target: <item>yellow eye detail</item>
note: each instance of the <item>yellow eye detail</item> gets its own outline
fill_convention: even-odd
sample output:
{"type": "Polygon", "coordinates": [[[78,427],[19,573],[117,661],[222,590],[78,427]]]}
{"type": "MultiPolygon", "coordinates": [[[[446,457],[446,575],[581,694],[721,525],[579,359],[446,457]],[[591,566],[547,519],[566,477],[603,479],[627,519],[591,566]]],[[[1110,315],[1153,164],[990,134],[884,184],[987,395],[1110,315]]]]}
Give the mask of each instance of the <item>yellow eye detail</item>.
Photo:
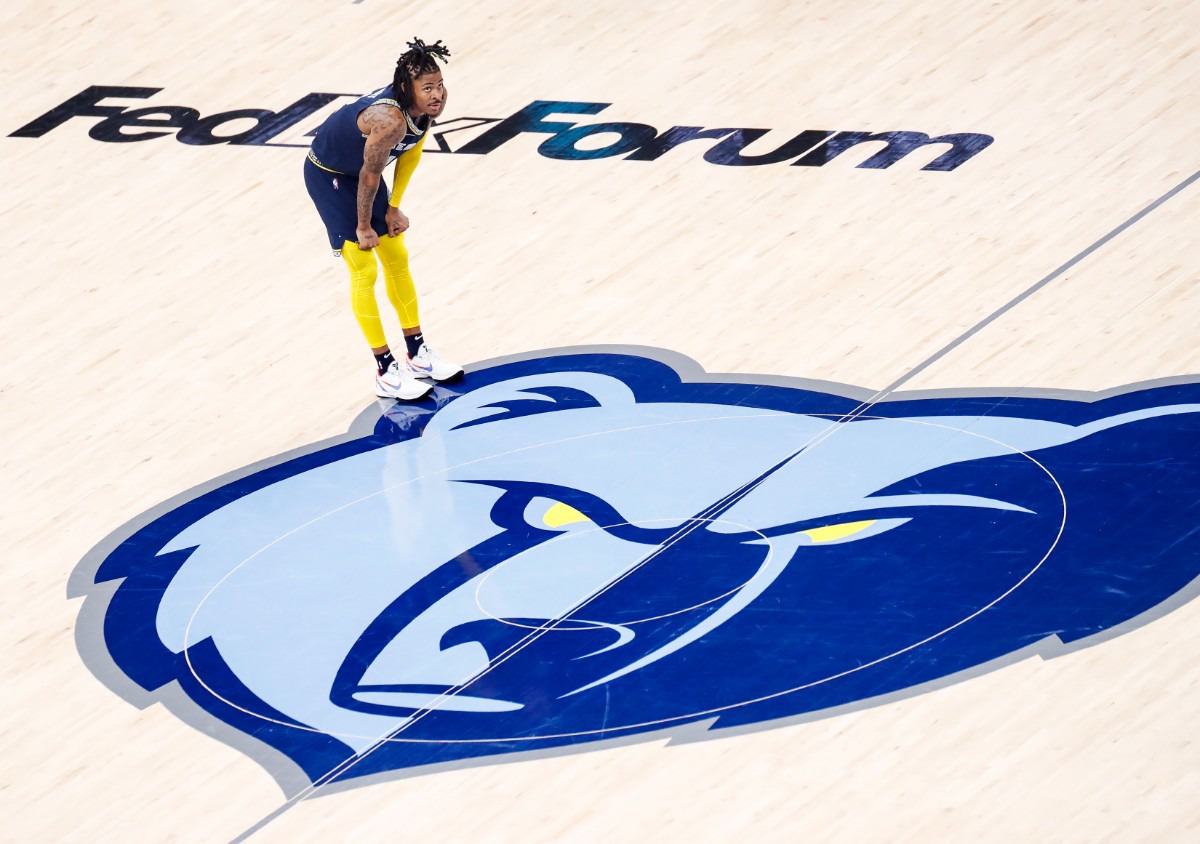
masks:
{"type": "Polygon", "coordinates": [[[555,528],[568,524],[583,521],[591,521],[586,516],[575,508],[559,501],[549,508],[543,516],[543,521],[548,527],[555,528]]]}
{"type": "Polygon", "coordinates": [[[800,532],[808,537],[815,543],[823,543],[843,539],[866,529],[875,524],[876,520],[867,520],[863,521],[849,522],[815,528],[800,532]]]}

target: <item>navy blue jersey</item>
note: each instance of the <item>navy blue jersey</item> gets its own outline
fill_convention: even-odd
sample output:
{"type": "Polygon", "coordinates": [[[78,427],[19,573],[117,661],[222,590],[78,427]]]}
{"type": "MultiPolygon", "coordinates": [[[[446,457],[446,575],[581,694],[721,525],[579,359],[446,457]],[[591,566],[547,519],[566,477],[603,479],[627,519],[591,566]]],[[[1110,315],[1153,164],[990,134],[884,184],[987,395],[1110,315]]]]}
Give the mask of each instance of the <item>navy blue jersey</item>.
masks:
{"type": "MultiPolygon", "coordinates": [[[[318,166],[331,172],[357,175],[362,167],[366,136],[358,129],[357,120],[362,111],[375,104],[385,104],[400,108],[390,84],[343,106],[328,117],[318,130],[311,149],[311,155],[318,166]]],[[[430,122],[427,116],[422,116],[419,127],[405,114],[408,127],[404,136],[392,149],[392,156],[398,156],[416,145],[427,130],[430,122]]]]}

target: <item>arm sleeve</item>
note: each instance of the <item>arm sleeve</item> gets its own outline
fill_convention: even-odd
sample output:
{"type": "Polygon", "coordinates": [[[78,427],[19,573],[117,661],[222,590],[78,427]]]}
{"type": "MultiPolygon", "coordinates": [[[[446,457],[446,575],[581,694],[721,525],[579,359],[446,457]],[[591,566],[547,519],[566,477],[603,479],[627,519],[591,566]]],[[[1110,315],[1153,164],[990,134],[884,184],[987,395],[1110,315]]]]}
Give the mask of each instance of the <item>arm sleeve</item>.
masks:
{"type": "Polygon", "coordinates": [[[393,178],[393,184],[389,200],[390,205],[398,208],[412,174],[420,160],[425,140],[429,133],[427,131],[414,147],[400,155],[396,160],[393,178]]]}

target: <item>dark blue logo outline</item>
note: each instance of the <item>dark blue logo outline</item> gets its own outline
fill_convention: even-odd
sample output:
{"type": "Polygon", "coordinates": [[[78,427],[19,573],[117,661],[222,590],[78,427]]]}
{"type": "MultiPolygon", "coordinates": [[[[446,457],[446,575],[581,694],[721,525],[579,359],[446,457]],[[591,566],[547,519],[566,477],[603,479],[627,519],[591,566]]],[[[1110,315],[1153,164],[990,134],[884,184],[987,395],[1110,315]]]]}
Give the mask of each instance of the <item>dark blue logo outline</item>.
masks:
{"type": "MultiPolygon", "coordinates": [[[[661,350],[601,348],[541,352],[535,357],[507,359],[475,367],[456,391],[440,388],[434,402],[365,411],[347,435],[250,467],[178,496],[114,533],[87,556],[73,574],[69,595],[87,595],[77,628],[78,647],[92,671],[119,694],[142,707],[161,700],[186,720],[251,755],[271,771],[286,792],[293,793],[343,764],[354,752],[336,738],[304,728],[290,729],[288,715],[272,711],[229,673],[211,640],[188,649],[191,663],[233,703],[274,718],[278,724],[247,715],[210,694],[178,655],[141,631],[153,630],[158,600],[189,552],[155,555],[181,528],[249,493],[321,465],[418,436],[437,408],[461,394],[516,376],[585,370],[619,377],[641,401],[714,403],[816,415],[844,416],[860,410],[870,391],[794,379],[706,375],[692,362],[661,350]]],[[[662,728],[674,736],[710,737],[816,718],[945,685],[1035,653],[1046,655],[1087,646],[1150,620],[1195,596],[1197,572],[1182,567],[1141,599],[1137,609],[1110,609],[1102,624],[1090,619],[1060,630],[1037,629],[1037,635],[955,661],[942,653],[931,656],[938,669],[907,674],[898,684],[876,684],[865,696],[834,696],[817,707],[770,709],[735,717],[709,715],[678,720],[662,728]]],[[[869,407],[875,417],[995,414],[1077,425],[1147,407],[1200,402],[1200,384],[1191,379],[1171,379],[1150,385],[1135,385],[1098,396],[1062,391],[1035,391],[999,396],[993,391],[945,391],[895,396],[869,407]]],[[[473,747],[471,753],[439,753],[436,747],[414,761],[395,748],[385,747],[336,778],[349,787],[375,775],[387,777],[444,767],[500,761],[519,751],[538,753],[571,751],[599,739],[621,742],[647,740],[651,731],[619,729],[580,741],[503,742],[473,747]]],[[[533,395],[528,403],[510,402],[496,412],[511,415],[542,412],[550,405],[584,406],[588,399],[566,392],[533,395]]],[[[1199,462],[1194,449],[1175,470],[1186,473],[1199,462]]],[[[1199,541],[1193,519],[1178,543],[1199,541]]]]}

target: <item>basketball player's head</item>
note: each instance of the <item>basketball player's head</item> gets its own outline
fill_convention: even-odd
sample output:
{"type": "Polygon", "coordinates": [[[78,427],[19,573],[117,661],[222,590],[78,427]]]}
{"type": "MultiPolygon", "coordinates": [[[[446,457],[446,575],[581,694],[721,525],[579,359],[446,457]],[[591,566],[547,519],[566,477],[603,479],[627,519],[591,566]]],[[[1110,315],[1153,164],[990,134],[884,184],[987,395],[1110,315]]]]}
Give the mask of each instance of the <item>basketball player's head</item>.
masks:
{"type": "Polygon", "coordinates": [[[401,107],[410,113],[416,111],[418,115],[438,116],[445,107],[446,92],[438,62],[447,62],[450,55],[449,51],[440,40],[429,46],[419,38],[415,38],[398,60],[393,81],[393,90],[401,107]]]}

